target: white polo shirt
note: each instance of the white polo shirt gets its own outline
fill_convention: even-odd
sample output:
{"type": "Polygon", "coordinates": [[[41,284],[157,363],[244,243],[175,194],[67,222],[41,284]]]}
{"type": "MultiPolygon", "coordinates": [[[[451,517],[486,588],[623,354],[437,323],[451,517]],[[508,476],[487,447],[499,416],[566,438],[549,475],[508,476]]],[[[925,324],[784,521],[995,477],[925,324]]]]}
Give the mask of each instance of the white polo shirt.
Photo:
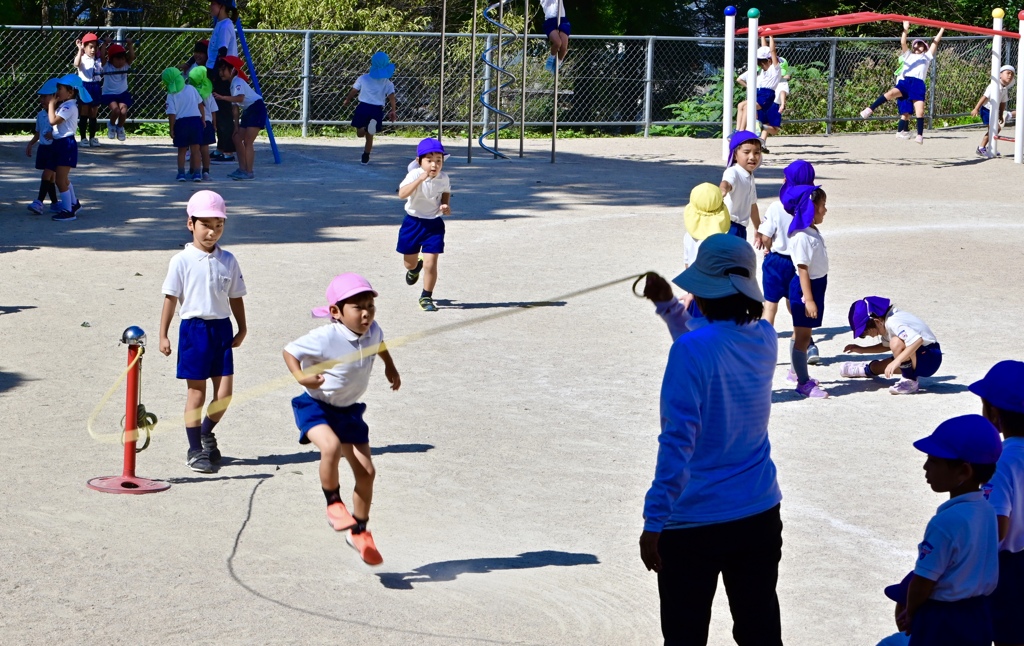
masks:
{"type": "Polygon", "coordinates": [[[172,257],[162,289],[163,294],[176,297],[180,303],[179,314],[181,319],[199,318],[209,320],[229,318],[231,314],[229,299],[243,297],[246,293],[246,288],[240,268],[233,254],[217,246],[210,255],[190,243],[181,251],[172,257]]]}
{"type": "Polygon", "coordinates": [[[998,516],[1009,517],[1009,530],[1000,545],[1000,550],[1016,553],[1024,550],[1024,437],[1008,437],[1003,442],[1003,451],[998,461],[995,474],[989,483],[982,488],[987,495],[989,502],[998,516]]]}
{"type": "Polygon", "coordinates": [[[993,99],[998,103],[1007,103],[1009,95],[1009,86],[1003,86],[1000,81],[996,81],[994,84],[990,83],[986,90],[985,95],[988,99],[993,99]]]}
{"type": "Polygon", "coordinates": [[[218,112],[219,109],[212,93],[202,100],[205,107],[205,121],[212,123],[213,119],[213,113],[218,112]]]}
{"type": "Polygon", "coordinates": [[[219,21],[215,25],[208,44],[208,59],[205,67],[210,69],[214,68],[217,60],[218,52],[220,47],[226,47],[228,56],[238,56],[237,41],[234,23],[230,19],[226,18],[219,21]]]}
{"type": "Polygon", "coordinates": [[[54,139],[60,139],[69,137],[74,138],[78,128],[79,114],[77,100],[71,99],[60,104],[55,112],[56,116],[61,117],[64,121],[53,126],[53,133],[54,139]]]}
{"type": "Polygon", "coordinates": [[[890,314],[886,317],[884,326],[885,330],[882,335],[882,343],[888,347],[891,338],[895,336],[899,338],[907,345],[914,343],[917,339],[922,338],[924,347],[938,342],[935,335],[923,321],[910,313],[893,308],[890,314]]]}
{"type": "MultiPolygon", "coordinates": [[[[413,193],[407,198],[405,208],[406,213],[414,217],[425,219],[441,218],[440,206],[442,195],[451,192],[451,187],[448,175],[442,171],[437,178],[428,179],[421,183],[413,193]]],[[[418,167],[411,169],[400,185],[401,188],[417,180],[425,171],[418,167]]]]}
{"type": "Polygon", "coordinates": [[[359,76],[353,85],[353,88],[359,91],[358,101],[367,104],[381,106],[385,105],[387,97],[395,93],[395,87],[393,83],[390,79],[374,79],[368,73],[359,76]]]}
{"type": "Polygon", "coordinates": [[[545,19],[562,18],[566,17],[564,5],[564,0],[540,0],[541,5],[544,13],[545,19]]]}
{"type": "Polygon", "coordinates": [[[199,105],[204,102],[195,87],[186,84],[180,92],[173,94],[168,94],[165,105],[165,112],[169,115],[176,115],[176,119],[201,116],[199,105]]]}
{"type": "Polygon", "coordinates": [[[240,105],[240,109],[244,110],[257,101],[264,98],[254,90],[251,86],[238,76],[232,79],[230,87],[232,96],[244,96],[243,100],[240,105]]]}
{"type": "Polygon", "coordinates": [[[769,205],[761,219],[761,223],[758,229],[759,233],[772,239],[771,251],[786,256],[790,256],[790,243],[788,232],[793,216],[787,212],[780,201],[776,201],[769,205]]]}
{"type": "Polygon", "coordinates": [[[928,522],[923,541],[918,545],[919,556],[914,570],[915,574],[936,582],[930,598],[940,601],[954,601],[991,594],[995,590],[998,578],[998,536],[996,514],[980,490],[955,497],[939,506],[936,515],[928,522]]]}
{"type": "Polygon", "coordinates": [[[731,220],[745,226],[749,223],[752,206],[757,203],[757,193],[753,175],[738,165],[734,164],[723,171],[722,181],[728,182],[733,188],[724,198],[725,204],[729,211],[731,220]]]}
{"type": "Polygon", "coordinates": [[[361,337],[339,322],[333,322],[315,329],[285,347],[285,351],[297,359],[303,369],[328,361],[341,361],[323,373],[324,381],[320,389],[304,389],[312,398],[341,408],[357,403],[368,387],[372,366],[380,345],[384,339],[380,326],[374,321],[361,337]]]}
{"type": "Polygon", "coordinates": [[[37,114],[36,121],[36,125],[35,129],[39,136],[39,145],[51,145],[53,140],[53,127],[49,122],[49,118],[48,111],[41,111],[37,114]]]}
{"type": "Polygon", "coordinates": [[[124,93],[128,91],[128,71],[131,67],[127,63],[121,67],[117,67],[108,62],[103,65],[103,71],[102,94],[111,95],[124,93]]]}
{"type": "Polygon", "coordinates": [[[102,65],[98,59],[83,53],[80,59],[78,70],[78,76],[84,82],[98,82],[102,73],[102,65]]]}
{"type": "Polygon", "coordinates": [[[807,266],[809,277],[811,281],[828,275],[829,265],[827,251],[824,241],[817,229],[812,226],[789,235],[789,247],[790,255],[795,266],[803,265],[807,266]]]}
{"type": "Polygon", "coordinates": [[[768,89],[775,90],[779,84],[782,78],[781,71],[779,65],[770,65],[767,69],[763,69],[758,72],[757,79],[757,86],[758,90],[763,88],[768,89]]]}
{"type": "Polygon", "coordinates": [[[902,76],[906,78],[916,78],[923,81],[927,78],[927,74],[930,66],[934,58],[930,52],[926,52],[923,54],[916,54],[908,51],[903,60],[902,76]]]}

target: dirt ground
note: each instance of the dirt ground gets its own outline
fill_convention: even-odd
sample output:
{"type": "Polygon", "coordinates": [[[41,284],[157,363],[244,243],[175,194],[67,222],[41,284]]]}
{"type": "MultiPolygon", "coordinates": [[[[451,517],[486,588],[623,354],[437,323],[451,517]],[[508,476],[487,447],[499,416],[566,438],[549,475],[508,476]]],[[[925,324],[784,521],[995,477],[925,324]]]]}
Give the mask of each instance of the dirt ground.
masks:
{"type": "MultiPolygon", "coordinates": [[[[557,165],[548,163],[548,141],[528,141],[526,158],[495,162],[478,151],[467,166],[464,141],[448,140],[453,212],[435,296],[443,307],[433,315],[419,310],[394,247],[403,210],[395,193],[416,142],[380,137],[370,166],[360,166],[356,139],[281,140],[284,163],[275,167],[265,143],[258,152],[255,183],[230,182],[230,166],[215,167],[213,185],[175,184],[174,151],[164,140],[136,138],[82,151],[73,180],[85,208],[77,222],[61,224],[25,211],[39,184],[20,138],[0,139],[0,408],[0,454],[6,464],[0,486],[0,642],[14,644],[309,644],[660,644],[656,578],[642,567],[637,546],[644,495],[652,477],[659,429],[658,392],[671,339],[650,305],[631,296],[629,282],[573,294],[651,269],[671,277],[682,268],[682,207],[693,184],[721,178],[720,141],[677,139],[562,140],[557,165]],[[298,445],[289,400],[301,390],[289,381],[280,348],[317,325],[309,316],[333,274],[362,272],[380,293],[377,312],[404,384],[391,393],[378,364],[365,399],[378,474],[371,524],[385,563],[370,569],[325,522],[316,451],[298,445]],[[221,191],[230,209],[223,245],[237,255],[248,285],[249,334],[236,356],[236,399],[217,431],[226,459],[216,475],[194,474],[183,465],[187,444],[180,424],[186,388],[174,378],[175,361],[156,352],[162,281],[170,258],[187,240],[184,204],[201,187],[221,191]],[[170,491],[146,496],[110,496],[85,488],[88,479],[121,471],[121,446],[89,436],[85,420],[125,366],[121,331],[132,324],[147,330],[151,348],[144,361],[143,402],[162,419],[150,448],[138,456],[138,474],[173,482],[170,491]],[[410,335],[501,313],[497,317],[419,337],[410,335]]],[[[824,327],[818,335],[823,362],[810,370],[834,396],[829,401],[801,401],[786,381],[789,318],[784,312],[770,433],[783,494],[784,548],[779,587],[786,644],[871,644],[894,631],[892,607],[881,591],[911,569],[926,522],[944,498],[928,489],[913,442],[948,417],[981,410],[967,386],[1001,358],[1022,358],[1022,170],[1009,159],[981,160],[972,155],[981,131],[931,132],[923,146],[882,135],[779,138],[756,176],[763,210],[780,188],[782,167],[798,157],[813,162],[830,199],[823,229],[831,264],[824,327]],[[931,324],[946,354],[942,368],[917,396],[893,398],[883,382],[839,379],[849,302],[869,294],[883,294],[931,324]]],[[[120,389],[97,419],[96,432],[116,439],[125,399],[120,389]]],[[[731,644],[728,604],[720,590],[712,623],[712,644],[731,644]]],[[[352,476],[341,472],[346,501],[352,476]]]]}

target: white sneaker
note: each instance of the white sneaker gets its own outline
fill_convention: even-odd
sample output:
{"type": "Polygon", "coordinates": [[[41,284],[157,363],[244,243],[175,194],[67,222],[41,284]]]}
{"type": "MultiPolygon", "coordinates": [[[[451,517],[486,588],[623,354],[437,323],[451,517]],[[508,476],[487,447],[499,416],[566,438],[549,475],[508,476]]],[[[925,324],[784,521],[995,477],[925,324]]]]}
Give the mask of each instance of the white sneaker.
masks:
{"type": "Polygon", "coordinates": [[[820,355],[817,346],[812,343],[808,348],[807,353],[807,363],[810,365],[818,365],[820,362],[820,355]]]}
{"type": "Polygon", "coordinates": [[[873,113],[873,109],[869,107],[868,107],[863,110],[860,113],[861,118],[866,119],[870,117],[873,113]]]}
{"type": "Polygon", "coordinates": [[[99,139],[95,137],[92,137],[89,141],[90,148],[91,147],[100,147],[101,145],[99,139]]]}
{"type": "Polygon", "coordinates": [[[126,134],[125,130],[123,126],[118,126],[116,130],[116,137],[118,141],[124,142],[126,139],[126,134]]]}
{"type": "Polygon", "coordinates": [[[889,388],[889,392],[894,395],[915,394],[919,389],[918,381],[904,378],[894,385],[889,388]]]}
{"type": "Polygon", "coordinates": [[[915,140],[917,144],[923,144],[924,140],[924,139],[923,135],[917,135],[915,140]]]}
{"type": "Polygon", "coordinates": [[[911,136],[910,132],[906,131],[901,131],[896,134],[896,139],[908,140],[912,137],[911,136]]]}
{"type": "Polygon", "coordinates": [[[113,140],[116,136],[116,127],[112,124],[108,123],[107,128],[107,138],[113,140]]]}
{"type": "Polygon", "coordinates": [[[26,208],[32,213],[37,215],[41,215],[43,211],[43,204],[40,200],[35,200],[26,208]]]}
{"type": "Polygon", "coordinates": [[[367,126],[367,132],[371,135],[375,135],[378,130],[378,125],[376,119],[371,119],[367,126]]]}
{"type": "Polygon", "coordinates": [[[868,377],[867,368],[870,363],[864,362],[844,362],[840,367],[840,372],[842,377],[851,378],[868,377]]]}

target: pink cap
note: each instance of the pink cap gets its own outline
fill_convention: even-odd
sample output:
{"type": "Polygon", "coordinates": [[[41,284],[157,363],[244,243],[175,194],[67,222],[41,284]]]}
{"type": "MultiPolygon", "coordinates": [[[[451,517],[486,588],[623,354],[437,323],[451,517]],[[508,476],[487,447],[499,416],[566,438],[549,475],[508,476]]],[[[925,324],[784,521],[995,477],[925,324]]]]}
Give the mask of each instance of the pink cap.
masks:
{"type": "Polygon", "coordinates": [[[315,318],[326,318],[330,317],[329,305],[333,305],[355,295],[367,292],[371,293],[375,298],[378,294],[364,277],[354,273],[346,273],[334,277],[327,289],[325,296],[329,306],[314,308],[311,315],[315,318]]]}
{"type": "Polygon", "coordinates": [[[202,190],[195,193],[190,199],[187,206],[187,212],[188,216],[198,218],[221,218],[226,219],[226,207],[223,199],[218,193],[208,190],[202,190]]]}

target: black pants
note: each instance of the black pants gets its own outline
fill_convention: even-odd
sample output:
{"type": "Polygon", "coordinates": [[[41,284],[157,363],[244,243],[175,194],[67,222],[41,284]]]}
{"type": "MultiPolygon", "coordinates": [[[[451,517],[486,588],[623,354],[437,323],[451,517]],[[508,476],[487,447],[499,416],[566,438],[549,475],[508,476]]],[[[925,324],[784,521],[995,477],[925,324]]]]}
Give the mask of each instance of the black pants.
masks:
{"type": "MultiPolygon", "coordinates": [[[[226,154],[233,154],[236,150],[233,138],[235,128],[234,113],[234,103],[219,100],[215,102],[218,108],[216,133],[217,137],[217,151],[226,154]]],[[[210,68],[208,75],[212,82],[214,92],[226,96],[230,95],[230,81],[224,81],[210,68]]]]}
{"type": "Polygon", "coordinates": [[[738,646],[782,646],[779,604],[776,589],[782,543],[780,505],[768,511],[739,520],[685,529],[663,531],[660,536],[659,551],[663,567],[658,577],[661,606],[661,621],[665,646],[703,646],[707,644],[712,605],[720,573],[723,579],[734,623],[733,636],[738,646]]]}

